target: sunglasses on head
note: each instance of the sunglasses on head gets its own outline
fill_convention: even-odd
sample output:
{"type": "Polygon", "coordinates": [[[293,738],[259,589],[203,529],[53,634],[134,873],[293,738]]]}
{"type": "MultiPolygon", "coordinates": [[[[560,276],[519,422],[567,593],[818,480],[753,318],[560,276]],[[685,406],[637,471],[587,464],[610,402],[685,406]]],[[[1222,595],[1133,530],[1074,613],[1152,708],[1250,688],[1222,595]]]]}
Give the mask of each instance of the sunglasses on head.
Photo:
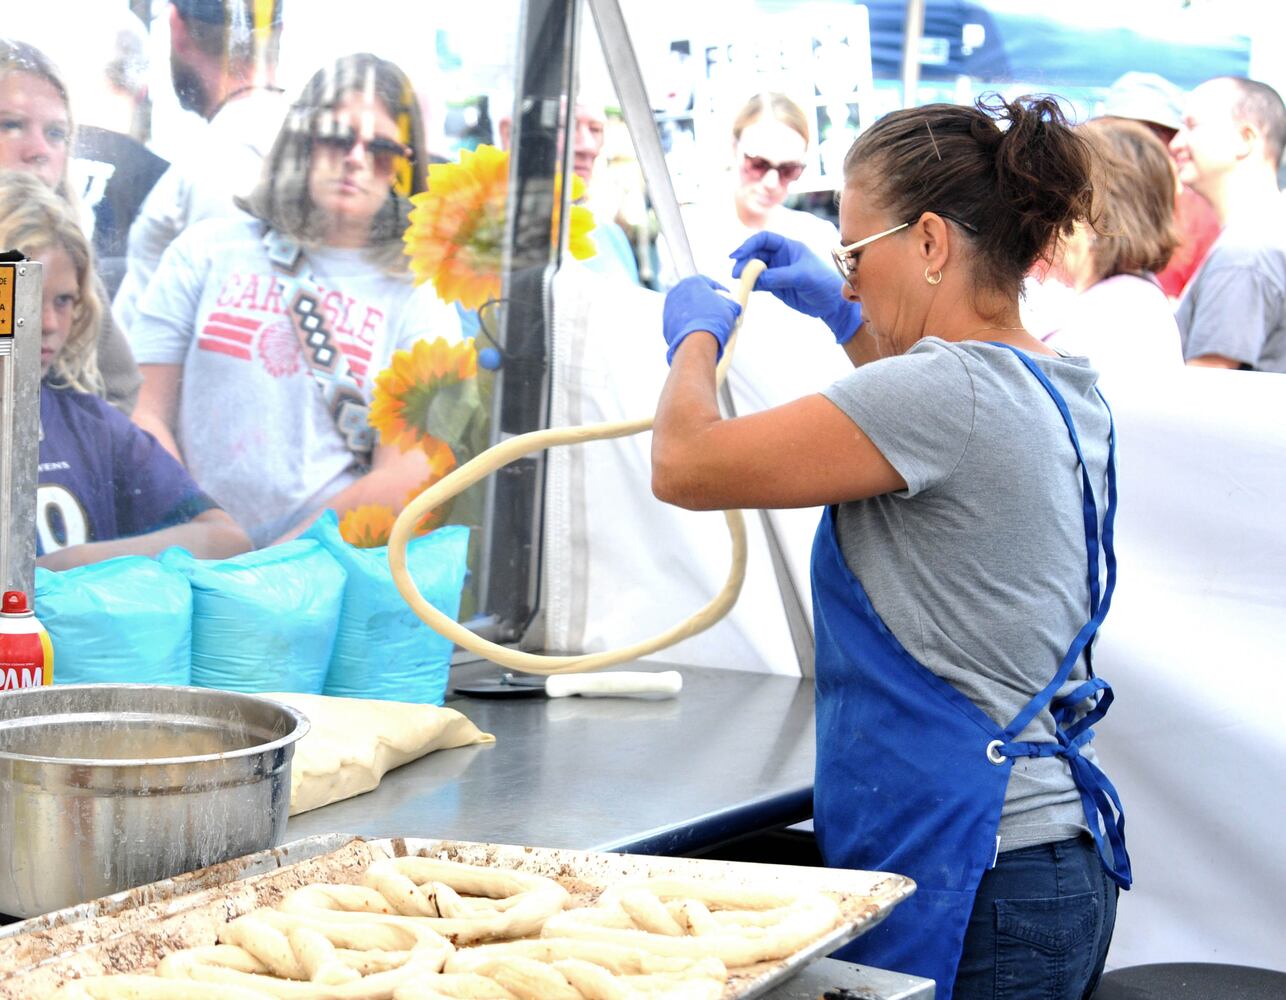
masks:
{"type": "Polygon", "coordinates": [[[363,139],[353,130],[349,128],[327,130],[312,137],[314,145],[338,156],[347,156],[360,141],[371,160],[376,171],[383,173],[391,172],[401,158],[410,161],[414,159],[413,151],[407,146],[392,139],[381,137],[363,139]]]}
{"type": "Polygon", "coordinates": [[[798,161],[774,162],[762,157],[749,154],[743,154],[744,167],[751,178],[756,181],[760,180],[771,170],[775,170],[782,182],[789,183],[798,179],[804,170],[806,165],[798,161]]]}

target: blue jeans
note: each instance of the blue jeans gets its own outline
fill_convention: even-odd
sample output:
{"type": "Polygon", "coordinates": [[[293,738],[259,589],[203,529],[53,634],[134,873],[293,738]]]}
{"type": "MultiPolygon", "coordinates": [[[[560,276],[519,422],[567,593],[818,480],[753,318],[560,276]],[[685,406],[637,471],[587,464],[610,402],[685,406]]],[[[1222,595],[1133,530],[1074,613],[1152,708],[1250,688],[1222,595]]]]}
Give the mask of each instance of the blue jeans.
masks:
{"type": "Polygon", "coordinates": [[[997,866],[983,875],[968,925],[953,1000],[1087,1000],[1097,987],[1114,928],[1118,890],[1104,870],[1088,833],[1080,837],[1001,853],[997,866]]]}

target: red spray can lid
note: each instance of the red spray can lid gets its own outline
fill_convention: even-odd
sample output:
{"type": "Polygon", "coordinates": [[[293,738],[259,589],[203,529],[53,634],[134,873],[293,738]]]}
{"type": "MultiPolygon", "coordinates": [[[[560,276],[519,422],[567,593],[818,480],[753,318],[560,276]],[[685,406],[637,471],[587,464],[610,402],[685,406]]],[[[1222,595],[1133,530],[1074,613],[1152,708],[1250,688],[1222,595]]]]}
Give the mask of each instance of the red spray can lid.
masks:
{"type": "Polygon", "coordinates": [[[26,594],[21,591],[12,590],[3,592],[3,597],[0,601],[0,614],[9,617],[26,617],[34,614],[28,603],[26,594]]]}

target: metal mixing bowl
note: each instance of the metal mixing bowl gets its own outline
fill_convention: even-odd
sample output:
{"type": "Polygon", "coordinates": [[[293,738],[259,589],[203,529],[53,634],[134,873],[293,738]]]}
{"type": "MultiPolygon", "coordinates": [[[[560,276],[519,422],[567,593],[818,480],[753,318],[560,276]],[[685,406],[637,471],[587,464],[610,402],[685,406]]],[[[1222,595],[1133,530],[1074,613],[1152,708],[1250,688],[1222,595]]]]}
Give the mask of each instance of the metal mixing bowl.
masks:
{"type": "Polygon", "coordinates": [[[286,705],[253,695],[209,689],[115,684],[42,687],[0,693],[0,912],[25,918],[280,844],[284,836],[290,801],[290,768],[295,742],[309,730],[306,717],[286,705]]]}

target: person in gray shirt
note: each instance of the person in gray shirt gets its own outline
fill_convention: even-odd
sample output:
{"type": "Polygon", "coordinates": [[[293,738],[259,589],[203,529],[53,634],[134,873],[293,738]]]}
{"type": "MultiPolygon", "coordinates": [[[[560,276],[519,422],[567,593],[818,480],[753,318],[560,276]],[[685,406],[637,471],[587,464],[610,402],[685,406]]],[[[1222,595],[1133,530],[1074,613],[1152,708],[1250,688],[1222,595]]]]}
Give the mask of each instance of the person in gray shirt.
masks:
{"type": "Polygon", "coordinates": [[[1092,671],[1093,638],[1110,605],[1114,584],[1115,440],[1110,413],[1088,359],[1058,355],[1022,327],[1018,299],[1023,277],[1058,238],[1091,215],[1093,148],[1068,125],[1053,98],[1022,98],[969,106],[933,105],[886,114],[854,142],[845,159],[836,273],[799,243],[765,231],[733,251],[735,277],[766,263],[756,286],[825,323],[856,369],[816,395],[761,413],[723,420],[716,405],[715,366],[740,310],[701,275],[683,280],[666,295],[663,325],[672,367],[653,423],[653,491],[660,499],[694,509],[828,505],[814,541],[812,568],[816,649],[817,739],[814,816],[819,846],[828,866],[907,873],[918,887],[882,924],[838,953],[846,959],[935,979],[940,1000],[1041,997],[1057,981],[1059,997],[1088,998],[1095,990],[1114,928],[1118,888],[1132,884],[1120,801],[1088,742],[1111,701],[1109,685],[1092,671]]]}
{"type": "Polygon", "coordinates": [[[1286,204],[1278,187],[1277,172],[1286,140],[1286,106],[1274,88],[1253,80],[1219,76],[1200,85],[1190,94],[1181,127],[1170,145],[1182,181],[1210,201],[1223,228],[1202,265],[1184,291],[1176,312],[1187,363],[1194,366],[1286,372],[1286,204]]]}

